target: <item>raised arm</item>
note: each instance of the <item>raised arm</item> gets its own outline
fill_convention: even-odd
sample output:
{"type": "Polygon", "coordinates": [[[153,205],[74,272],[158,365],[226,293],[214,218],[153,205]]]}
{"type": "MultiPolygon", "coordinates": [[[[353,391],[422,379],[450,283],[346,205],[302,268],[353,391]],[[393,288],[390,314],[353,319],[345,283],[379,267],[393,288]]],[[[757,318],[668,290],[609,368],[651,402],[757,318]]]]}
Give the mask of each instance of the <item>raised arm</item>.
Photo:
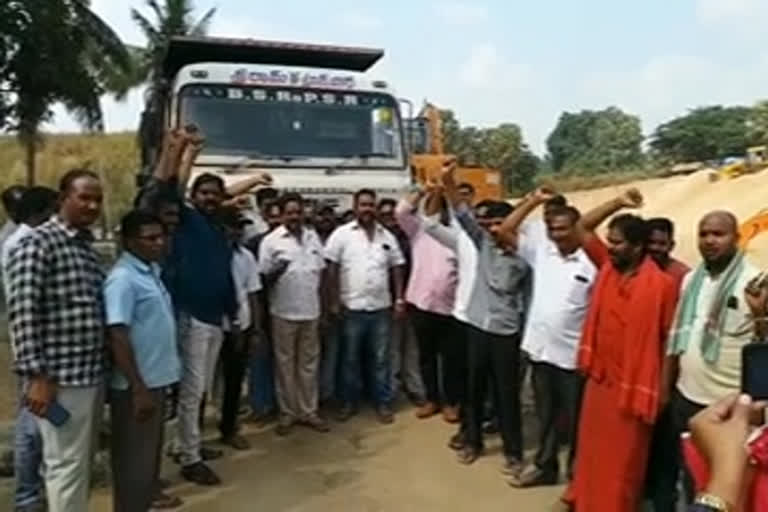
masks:
{"type": "Polygon", "coordinates": [[[205,138],[193,127],[188,127],[185,132],[187,144],[180,162],[177,163],[176,170],[177,174],[178,188],[182,196],[185,192],[191,175],[191,171],[193,166],[204,146],[205,138]]]}
{"type": "Polygon", "coordinates": [[[500,236],[504,239],[517,239],[516,235],[520,227],[528,216],[537,208],[556,195],[551,189],[544,187],[538,187],[535,191],[524,198],[505,219],[500,227],[500,236]]]}
{"type": "Polygon", "coordinates": [[[622,194],[608,201],[589,211],[582,216],[579,223],[582,230],[587,233],[592,233],[598,227],[608,218],[623,209],[628,208],[636,209],[643,206],[643,196],[635,187],[627,190],[622,194]]]}
{"type": "Polygon", "coordinates": [[[272,176],[266,172],[259,172],[253,176],[244,179],[230,185],[226,189],[227,194],[234,197],[248,193],[254,188],[260,186],[271,186],[273,182],[272,176]]]}
{"type": "Polygon", "coordinates": [[[417,214],[418,205],[424,196],[425,192],[420,189],[410,193],[400,200],[394,212],[395,217],[398,223],[403,230],[409,237],[413,237],[418,231],[421,224],[421,220],[417,214]]]}

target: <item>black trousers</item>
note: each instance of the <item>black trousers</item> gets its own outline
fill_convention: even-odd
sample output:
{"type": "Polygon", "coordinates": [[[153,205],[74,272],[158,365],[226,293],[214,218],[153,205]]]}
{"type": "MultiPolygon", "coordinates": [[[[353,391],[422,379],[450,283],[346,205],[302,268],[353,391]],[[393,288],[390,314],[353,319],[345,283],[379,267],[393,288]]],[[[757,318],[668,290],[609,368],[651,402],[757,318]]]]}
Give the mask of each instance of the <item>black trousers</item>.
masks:
{"type": "Polygon", "coordinates": [[[419,346],[419,363],[427,401],[448,406],[457,406],[463,401],[466,385],[466,347],[463,331],[464,327],[451,317],[412,307],[410,313],[419,346]]]}
{"type": "Polygon", "coordinates": [[[237,433],[237,420],[243,383],[248,361],[248,345],[243,341],[240,347],[235,346],[234,341],[229,333],[225,333],[225,335],[220,354],[224,384],[221,417],[219,428],[222,438],[231,437],[237,433]]]}
{"type": "Polygon", "coordinates": [[[568,474],[570,475],[575,458],[578,423],[584,385],[584,378],[575,371],[563,369],[547,363],[537,362],[531,362],[532,374],[532,384],[535,400],[535,406],[540,428],[538,449],[535,459],[535,463],[538,468],[549,475],[555,476],[559,475],[558,455],[562,437],[558,422],[564,412],[567,418],[567,426],[571,442],[568,463],[568,474]]]}
{"type": "Polygon", "coordinates": [[[677,485],[682,470],[684,488],[686,493],[686,503],[691,503],[695,496],[693,480],[685,468],[681,448],[681,434],[687,431],[689,420],[707,406],[692,402],[675,390],[671,398],[670,403],[660,416],[654,428],[651,450],[648,467],[646,490],[647,497],[652,501],[655,512],[676,512],[678,498],[677,485]]]}
{"type": "Polygon", "coordinates": [[[467,338],[468,370],[468,393],[465,419],[466,437],[466,445],[479,450],[483,447],[482,421],[486,394],[489,381],[491,386],[499,422],[499,429],[503,443],[503,453],[508,458],[522,459],[522,443],[521,410],[519,377],[520,365],[520,335],[504,336],[492,334],[469,326],[467,338]]]}

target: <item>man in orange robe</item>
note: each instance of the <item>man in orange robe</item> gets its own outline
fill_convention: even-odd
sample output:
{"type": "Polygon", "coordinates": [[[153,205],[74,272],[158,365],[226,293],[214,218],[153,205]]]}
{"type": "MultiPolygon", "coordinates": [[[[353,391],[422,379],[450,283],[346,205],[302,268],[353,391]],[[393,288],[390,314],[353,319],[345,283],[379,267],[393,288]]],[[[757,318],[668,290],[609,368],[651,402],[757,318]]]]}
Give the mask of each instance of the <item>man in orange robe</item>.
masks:
{"type": "Polygon", "coordinates": [[[606,245],[591,231],[605,219],[624,207],[640,207],[643,196],[632,190],[585,215],[581,223],[585,230],[584,249],[600,270],[585,325],[578,358],[579,368],[587,378],[579,426],[578,450],[573,481],[563,499],[568,509],[578,512],[630,512],[638,510],[642,498],[647,462],[654,422],[668,395],[663,391],[665,343],[676,307],[677,290],[672,279],[660,269],[646,253],[648,229],[646,222],[637,216],[626,214],[613,218],[609,225],[606,245]]]}

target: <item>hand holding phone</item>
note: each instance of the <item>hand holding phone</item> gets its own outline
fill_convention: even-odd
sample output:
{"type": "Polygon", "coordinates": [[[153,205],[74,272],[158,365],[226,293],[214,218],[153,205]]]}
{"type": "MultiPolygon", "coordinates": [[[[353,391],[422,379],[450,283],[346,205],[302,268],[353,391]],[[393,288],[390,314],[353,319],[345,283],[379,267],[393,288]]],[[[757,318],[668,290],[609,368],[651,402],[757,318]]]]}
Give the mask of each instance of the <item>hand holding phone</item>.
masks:
{"type": "Polygon", "coordinates": [[[741,375],[742,387],[742,391],[750,396],[757,401],[768,400],[768,344],[760,344],[756,343],[745,346],[742,350],[742,370],[741,375]]]}

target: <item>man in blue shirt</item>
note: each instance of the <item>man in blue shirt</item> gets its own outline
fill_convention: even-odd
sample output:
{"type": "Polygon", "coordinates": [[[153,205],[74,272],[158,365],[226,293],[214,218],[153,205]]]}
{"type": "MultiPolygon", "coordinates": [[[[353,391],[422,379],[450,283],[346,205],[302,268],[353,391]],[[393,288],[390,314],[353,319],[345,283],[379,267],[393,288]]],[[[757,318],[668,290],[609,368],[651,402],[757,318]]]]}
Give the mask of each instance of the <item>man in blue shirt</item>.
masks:
{"type": "Polygon", "coordinates": [[[133,210],[122,219],[121,230],[125,251],[112,269],[105,283],[104,292],[108,344],[116,367],[111,380],[112,468],[114,484],[114,510],[149,510],[159,473],[163,436],[165,389],[179,381],[180,363],[176,346],[176,326],[170,296],[160,278],[160,262],[165,254],[166,230],[160,219],[152,214],[133,210]]]}

